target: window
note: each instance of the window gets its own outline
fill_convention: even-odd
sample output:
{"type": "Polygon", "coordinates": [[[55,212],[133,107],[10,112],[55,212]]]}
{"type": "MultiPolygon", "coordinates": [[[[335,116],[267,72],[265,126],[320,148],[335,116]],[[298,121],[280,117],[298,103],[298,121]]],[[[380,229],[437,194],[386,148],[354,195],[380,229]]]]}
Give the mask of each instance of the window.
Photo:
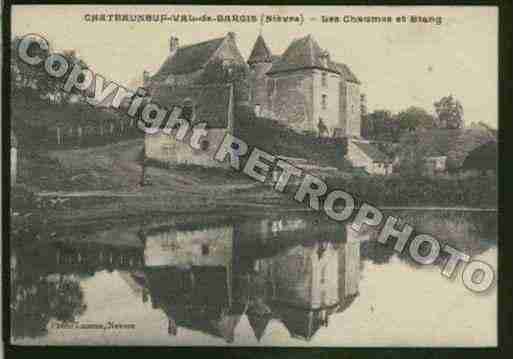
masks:
{"type": "Polygon", "coordinates": [[[322,95],[321,105],[323,110],[325,110],[327,107],[327,95],[325,94],[322,95]]]}
{"type": "Polygon", "coordinates": [[[194,117],[194,106],[192,101],[188,99],[186,99],[183,103],[182,113],[181,118],[186,119],[184,120],[192,121],[194,117]]]}
{"type": "Polygon", "coordinates": [[[268,97],[271,98],[273,97],[275,88],[275,83],[272,79],[268,81],[267,85],[268,97]]]}
{"type": "Polygon", "coordinates": [[[200,142],[200,149],[204,151],[207,151],[210,146],[210,144],[208,140],[204,140],[200,142]]]}
{"type": "Polygon", "coordinates": [[[321,82],[323,87],[327,87],[327,73],[325,72],[323,72],[321,76],[321,82]]]}

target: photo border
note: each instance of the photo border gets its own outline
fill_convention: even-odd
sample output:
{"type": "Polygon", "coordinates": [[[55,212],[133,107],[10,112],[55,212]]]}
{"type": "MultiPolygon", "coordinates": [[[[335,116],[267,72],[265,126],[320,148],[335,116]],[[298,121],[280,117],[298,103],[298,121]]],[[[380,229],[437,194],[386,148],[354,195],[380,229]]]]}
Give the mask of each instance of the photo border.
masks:
{"type": "MultiPolygon", "coordinates": [[[[511,96],[513,91],[512,69],[513,7],[509,1],[418,1],[258,1],[241,1],[237,2],[217,1],[152,1],[144,2],[131,0],[119,1],[63,1],[7,0],[3,2],[2,25],[3,47],[2,76],[2,190],[2,291],[3,339],[5,358],[12,358],[30,357],[38,354],[50,354],[53,358],[81,354],[85,356],[104,355],[137,356],[144,355],[209,356],[217,356],[225,358],[313,358],[373,358],[449,357],[460,356],[467,358],[498,357],[509,352],[512,346],[513,305],[512,300],[513,293],[511,265],[511,259],[506,258],[508,253],[513,253],[511,241],[505,236],[504,213],[504,190],[505,176],[511,172],[505,165],[501,166],[497,177],[499,189],[498,210],[499,233],[498,244],[498,313],[498,347],[473,348],[431,347],[412,348],[408,347],[304,347],[175,347],[153,346],[22,346],[10,344],[10,245],[9,240],[10,200],[10,92],[10,52],[11,30],[11,9],[13,5],[167,5],[301,5],[309,6],[334,5],[346,6],[353,5],[407,6],[430,5],[445,6],[497,6],[499,10],[498,58],[499,62],[499,116],[498,127],[499,161],[505,161],[504,153],[505,149],[504,133],[513,117],[511,96]]],[[[456,330],[459,323],[454,323],[456,330]]]]}

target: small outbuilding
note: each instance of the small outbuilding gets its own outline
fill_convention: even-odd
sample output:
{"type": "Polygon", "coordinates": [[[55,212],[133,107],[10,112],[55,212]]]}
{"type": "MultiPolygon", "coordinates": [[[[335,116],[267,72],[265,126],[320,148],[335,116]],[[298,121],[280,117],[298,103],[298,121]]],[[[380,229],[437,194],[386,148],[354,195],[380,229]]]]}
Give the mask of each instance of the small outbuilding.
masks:
{"type": "Polygon", "coordinates": [[[388,175],[392,173],[392,160],[375,145],[368,141],[358,140],[349,140],[348,142],[346,158],[352,163],[354,167],[363,168],[368,174],[388,175]]]}
{"type": "Polygon", "coordinates": [[[491,141],[478,147],[469,153],[462,165],[461,170],[465,172],[485,174],[493,173],[497,172],[498,150],[497,146],[497,142],[491,141]]]}

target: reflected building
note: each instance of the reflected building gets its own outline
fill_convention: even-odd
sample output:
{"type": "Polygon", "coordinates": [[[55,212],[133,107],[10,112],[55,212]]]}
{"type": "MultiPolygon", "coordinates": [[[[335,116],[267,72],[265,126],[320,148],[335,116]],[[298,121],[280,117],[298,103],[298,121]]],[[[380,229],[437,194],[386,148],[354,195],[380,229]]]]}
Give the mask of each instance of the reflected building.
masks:
{"type": "Polygon", "coordinates": [[[346,228],[335,223],[321,224],[314,218],[284,218],[252,220],[247,222],[201,225],[168,225],[138,229],[137,235],[133,233],[115,237],[97,236],[92,240],[75,240],[67,239],[37,244],[13,249],[11,261],[12,317],[16,320],[15,336],[43,336],[50,320],[73,320],[86,310],[80,281],[100,271],[116,271],[134,295],[166,315],[168,320],[167,333],[179,337],[182,328],[200,332],[232,343],[235,338],[236,328],[242,317],[246,316],[255,336],[259,340],[264,336],[269,323],[274,320],[283,323],[292,337],[310,340],[321,327],[329,325],[329,318],[346,309],[358,293],[360,262],[359,242],[346,228]]]}
{"type": "Polygon", "coordinates": [[[346,302],[358,295],[359,267],[359,242],[349,239],[345,227],[339,227],[341,240],[337,242],[318,240],[313,243],[297,244],[280,251],[273,256],[255,259],[251,287],[253,291],[248,312],[249,323],[256,323],[254,330],[258,340],[262,335],[262,322],[274,318],[281,320],[293,337],[310,340],[321,326],[328,326],[330,316],[346,306],[346,302]],[[262,311],[262,303],[266,303],[266,310],[262,311]]]}
{"type": "Polygon", "coordinates": [[[269,322],[274,319],[282,322],[293,337],[310,340],[321,326],[328,326],[330,316],[345,309],[358,292],[358,286],[360,262],[358,240],[349,235],[345,227],[337,226],[339,241],[334,241],[329,231],[302,219],[278,219],[197,229],[155,228],[145,231],[144,266],[143,274],[131,274],[144,288],[143,301],[150,295],[153,307],[163,310],[168,318],[168,334],[179,335],[179,327],[197,330],[233,343],[235,335],[235,329],[242,316],[246,315],[257,339],[261,339],[269,322]]]}
{"type": "Polygon", "coordinates": [[[177,335],[180,327],[196,330],[233,342],[235,328],[245,310],[247,300],[241,297],[242,292],[234,287],[232,264],[233,226],[219,226],[194,229],[161,228],[151,229],[144,232],[144,258],[145,262],[143,282],[150,293],[153,307],[162,309],[168,317],[168,334],[177,335]]]}

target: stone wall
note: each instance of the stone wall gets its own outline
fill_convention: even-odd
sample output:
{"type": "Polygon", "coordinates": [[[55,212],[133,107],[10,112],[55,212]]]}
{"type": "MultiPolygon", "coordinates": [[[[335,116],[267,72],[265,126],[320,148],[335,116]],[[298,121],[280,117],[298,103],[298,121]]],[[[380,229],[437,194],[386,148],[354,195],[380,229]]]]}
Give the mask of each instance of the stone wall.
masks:
{"type": "Polygon", "coordinates": [[[177,230],[173,228],[155,232],[146,235],[146,244],[144,250],[145,265],[149,266],[186,266],[190,265],[203,266],[219,266],[230,267],[232,260],[233,226],[223,226],[194,230],[177,230]]]}
{"type": "Polygon", "coordinates": [[[347,117],[346,126],[346,135],[359,138],[361,137],[361,127],[360,104],[360,92],[359,85],[355,83],[347,82],[346,89],[346,98],[347,102],[346,111],[346,119],[347,117]]]}
{"type": "Polygon", "coordinates": [[[250,78],[251,94],[250,96],[251,100],[250,102],[253,109],[258,104],[262,110],[269,110],[270,105],[268,101],[269,97],[267,93],[267,77],[266,73],[272,65],[271,63],[258,63],[251,66],[250,78]]]}
{"type": "Polygon", "coordinates": [[[347,114],[346,116],[347,108],[347,102],[346,98],[347,94],[347,90],[346,81],[343,80],[339,82],[339,126],[341,130],[341,133],[346,134],[347,126],[347,114]]]}
{"type": "Polygon", "coordinates": [[[177,141],[172,135],[168,135],[162,132],[150,135],[146,135],[145,140],[145,154],[146,158],[151,159],[170,164],[190,164],[211,167],[217,167],[228,168],[229,164],[224,162],[220,163],[213,159],[215,154],[225,135],[230,132],[228,129],[208,129],[208,135],[202,141],[206,140],[208,143],[206,150],[194,149],[189,145],[190,135],[185,138],[184,141],[177,141]]]}
{"type": "Polygon", "coordinates": [[[361,102],[359,84],[349,82],[342,80],[339,84],[340,112],[339,110],[340,127],[346,136],[360,138],[361,136],[361,129],[360,100],[361,102]]]}
{"type": "Polygon", "coordinates": [[[335,128],[340,128],[339,119],[340,98],[339,94],[339,89],[340,75],[334,73],[318,70],[313,70],[313,117],[312,119],[315,130],[317,131],[317,127],[320,117],[328,129],[328,134],[330,137],[333,135],[335,128]],[[323,95],[326,95],[326,107],[323,109],[323,95]],[[323,85],[322,78],[324,72],[326,79],[326,85],[323,85]]]}
{"type": "Polygon", "coordinates": [[[274,285],[274,298],[280,300],[281,302],[304,307],[311,307],[312,275],[312,258],[317,255],[312,248],[299,245],[265,261],[271,261],[271,275],[274,285]]]}
{"type": "Polygon", "coordinates": [[[290,128],[301,131],[317,131],[317,123],[313,121],[313,96],[314,78],[312,70],[304,70],[288,73],[280,73],[269,77],[267,83],[267,91],[270,101],[269,110],[273,113],[278,120],[285,121],[290,128]]]}
{"type": "Polygon", "coordinates": [[[337,280],[340,274],[339,268],[338,251],[334,248],[333,243],[327,243],[326,248],[321,258],[319,260],[317,253],[318,244],[316,244],[314,253],[315,253],[311,260],[312,262],[312,278],[311,301],[311,309],[318,309],[327,306],[331,306],[339,303],[339,291],[338,287],[339,281],[337,280]]]}
{"type": "Polygon", "coordinates": [[[359,239],[354,241],[349,241],[343,244],[338,253],[339,259],[339,284],[338,286],[339,290],[339,295],[341,302],[346,297],[358,294],[359,290],[360,272],[360,243],[359,239]]]}

